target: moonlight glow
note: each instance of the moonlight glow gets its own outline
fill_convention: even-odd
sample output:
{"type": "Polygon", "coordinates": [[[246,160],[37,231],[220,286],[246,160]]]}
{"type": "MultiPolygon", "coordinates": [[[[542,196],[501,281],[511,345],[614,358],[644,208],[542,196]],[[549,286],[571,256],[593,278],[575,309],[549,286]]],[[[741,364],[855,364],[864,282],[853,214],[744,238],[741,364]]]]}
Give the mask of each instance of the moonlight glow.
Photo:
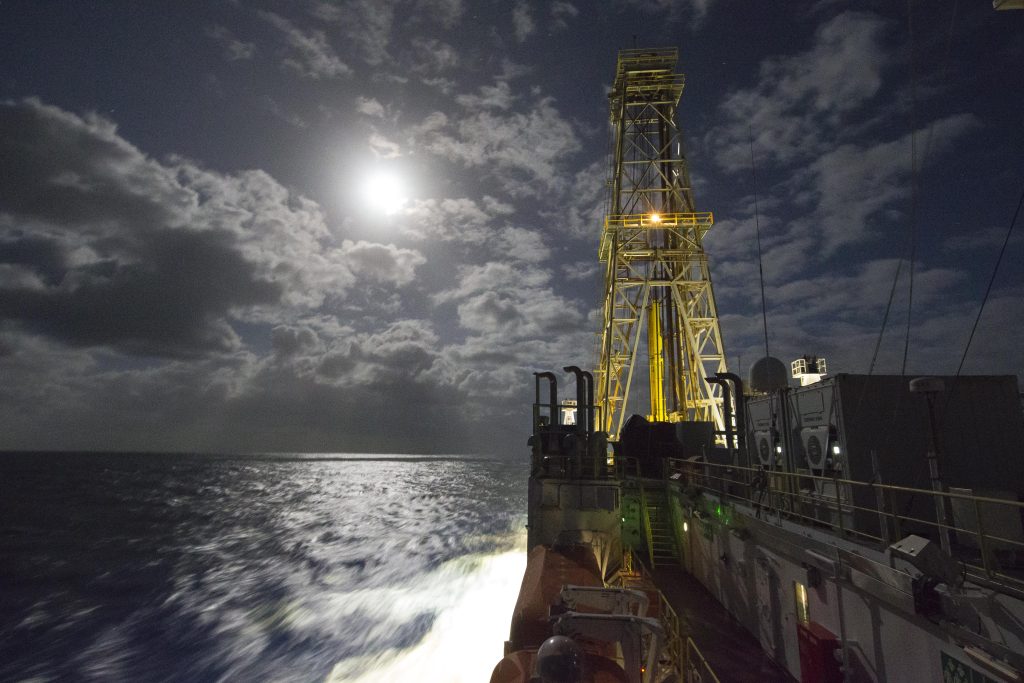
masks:
{"type": "Polygon", "coordinates": [[[377,171],[364,180],[361,187],[361,195],[367,206],[376,213],[390,215],[399,211],[407,200],[406,188],[402,178],[392,172],[382,171],[377,171]]]}

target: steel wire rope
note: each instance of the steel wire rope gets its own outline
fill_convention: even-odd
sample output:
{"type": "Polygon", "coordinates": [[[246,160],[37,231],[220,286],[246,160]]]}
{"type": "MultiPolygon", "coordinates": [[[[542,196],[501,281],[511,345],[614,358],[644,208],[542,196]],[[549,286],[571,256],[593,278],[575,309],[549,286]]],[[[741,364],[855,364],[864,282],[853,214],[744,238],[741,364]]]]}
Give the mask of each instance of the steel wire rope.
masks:
{"type": "MultiPolygon", "coordinates": [[[[908,251],[911,271],[909,278],[907,324],[904,342],[904,352],[901,367],[901,377],[905,374],[909,343],[913,295],[913,273],[916,254],[916,222],[920,188],[919,181],[919,170],[928,158],[931,149],[936,119],[929,122],[923,153],[919,162],[916,157],[917,77],[913,46],[912,0],[907,0],[908,34],[910,44],[911,104],[912,108],[911,145],[911,213],[907,239],[909,243],[904,252],[908,251]]],[[[867,373],[858,398],[856,412],[860,414],[873,374],[890,315],[904,260],[902,255],[898,260],[883,317],[867,373]]],[[[946,36],[946,43],[940,71],[940,83],[946,83],[958,12],[959,0],[954,1],[946,36]]],[[[899,392],[896,409],[892,411],[888,429],[880,430],[879,435],[884,437],[878,452],[883,453],[891,441],[903,394],[899,392]]],[[[904,515],[909,511],[915,497],[911,494],[904,507],[904,515]]],[[[917,475],[923,470],[923,466],[918,468],[917,475]]],[[[950,392],[945,407],[948,407],[950,392]]]]}
{"type": "Polygon", "coordinates": [[[919,197],[919,170],[917,154],[917,127],[918,113],[917,90],[917,78],[913,24],[912,0],[907,0],[907,23],[910,79],[911,85],[911,132],[910,136],[911,150],[911,197],[908,229],[909,251],[908,298],[903,354],[900,375],[905,377],[912,319],[914,280],[916,257],[917,212],[919,197]]]}
{"type": "MultiPolygon", "coordinates": [[[[971,345],[1002,261],[1024,202],[1024,186],[1012,218],[1009,225],[990,277],[977,314],[973,324],[956,372],[955,378],[959,377],[967,357],[971,345]]],[[[948,405],[952,391],[947,395],[946,408],[948,405]]]]}
{"type": "MultiPolygon", "coordinates": [[[[918,81],[913,20],[913,0],[907,0],[908,67],[910,80],[911,99],[910,110],[910,182],[911,188],[910,209],[906,239],[909,244],[908,267],[908,294],[903,353],[900,368],[900,377],[905,378],[912,322],[914,285],[914,278],[916,266],[917,232],[918,209],[920,196],[920,168],[917,150],[918,100],[918,81]]],[[[896,394],[896,403],[888,421],[888,427],[880,431],[879,435],[882,439],[880,451],[885,452],[891,443],[904,397],[902,391],[896,394]]],[[[865,379],[858,405],[858,409],[866,393],[869,380],[865,379]]],[[[888,315],[896,285],[894,280],[886,315],[888,315]]],[[[929,131],[933,130],[934,120],[929,124],[929,131]]],[[[943,66],[943,76],[948,58],[948,54],[943,66]]],[[[898,281],[899,264],[896,272],[898,281]]],[[[880,472],[876,471],[874,476],[879,476],[880,472]]]]}
{"type": "MultiPolygon", "coordinates": [[[[765,363],[770,358],[769,349],[765,284],[763,269],[763,257],[760,238],[759,217],[759,208],[756,179],[756,168],[753,145],[752,129],[748,124],[748,140],[750,152],[753,195],[754,200],[755,234],[758,260],[765,356],[765,363]]],[[[769,392],[769,411],[771,415],[769,453],[769,468],[775,464],[776,448],[776,435],[777,429],[774,392],[769,392]]],[[[762,463],[762,468],[766,467],[762,463]]]]}
{"type": "MultiPolygon", "coordinates": [[[[920,159],[917,158],[916,148],[918,103],[917,94],[918,77],[914,55],[914,39],[912,19],[912,0],[907,1],[908,20],[908,34],[910,45],[911,103],[911,167],[912,171],[910,233],[910,266],[908,290],[908,307],[903,359],[900,374],[905,376],[911,326],[911,316],[912,312],[916,248],[917,216],[920,197],[920,169],[928,158],[931,148],[935,126],[935,119],[929,122],[924,149],[920,159]]],[[[944,57],[941,65],[939,83],[945,83],[947,75],[958,8],[959,0],[954,0],[949,26],[947,30],[944,57]]]]}
{"type": "MultiPolygon", "coordinates": [[[[910,223],[908,227],[907,244],[904,248],[904,253],[908,252],[911,271],[909,280],[907,326],[904,344],[904,351],[900,374],[904,376],[908,352],[913,294],[913,273],[916,254],[916,226],[920,187],[919,182],[919,170],[928,158],[931,149],[935,125],[935,119],[929,122],[923,153],[918,161],[916,151],[917,85],[916,65],[913,47],[912,1],[907,1],[908,22],[908,33],[910,44],[910,66],[912,95],[911,160],[911,190],[912,194],[910,223]]],[[[873,351],[867,374],[857,401],[857,413],[861,409],[875,368],[894,300],[905,257],[901,256],[897,263],[881,326],[873,351]]],[[[946,33],[945,49],[940,71],[940,83],[946,83],[958,11],[959,0],[955,0],[946,33]]],[[[886,436],[882,449],[888,446],[898,413],[898,407],[891,414],[890,429],[880,431],[886,436]]]]}
{"type": "MultiPolygon", "coordinates": [[[[898,262],[883,319],[868,371],[868,376],[872,375],[875,366],[894,298],[895,291],[901,272],[904,257],[901,256],[898,262]]],[[[940,81],[945,83],[949,64],[958,8],[959,0],[955,0],[947,33],[946,48],[942,62],[940,81]]],[[[914,162],[913,157],[916,153],[914,142],[916,131],[912,126],[911,134],[912,142],[912,195],[918,190],[917,179],[918,164],[914,162]]],[[[927,158],[931,148],[935,123],[934,119],[929,124],[924,150],[920,163],[921,166],[927,158]]],[[[916,77],[912,69],[912,106],[916,106],[916,77]]],[[[916,214],[916,197],[912,203],[912,211],[916,214]]],[[[911,227],[912,227],[917,215],[912,215],[911,227]]],[[[911,8],[910,0],[908,0],[908,15],[911,8]]],[[[913,254],[914,247],[912,242],[909,247],[913,254]]],[[[915,113],[911,118],[917,118],[915,113]]]]}
{"type": "Polygon", "coordinates": [[[758,260],[762,316],[764,338],[765,358],[769,357],[769,350],[765,287],[759,223],[759,208],[756,178],[756,171],[752,135],[752,129],[748,124],[748,139],[750,151],[752,184],[753,190],[756,244],[758,260]]]}
{"type": "MultiPolygon", "coordinates": [[[[942,412],[937,416],[940,421],[947,414],[956,386],[986,304],[990,294],[1003,258],[1019,216],[1021,208],[1024,203],[1024,186],[1021,193],[991,274],[976,317],[952,382],[946,394],[946,398],[943,404],[942,412]]],[[[911,493],[904,507],[903,516],[907,514],[915,499],[916,493],[911,493]]],[[[924,466],[918,468],[919,473],[924,466]]]]}

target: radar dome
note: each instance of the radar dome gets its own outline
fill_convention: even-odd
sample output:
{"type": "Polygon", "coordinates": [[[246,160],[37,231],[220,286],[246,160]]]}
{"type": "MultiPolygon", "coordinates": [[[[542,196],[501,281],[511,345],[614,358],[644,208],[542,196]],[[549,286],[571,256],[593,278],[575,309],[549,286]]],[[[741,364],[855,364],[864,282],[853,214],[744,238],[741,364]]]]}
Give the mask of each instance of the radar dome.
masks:
{"type": "Polygon", "coordinates": [[[767,393],[788,387],[788,375],[786,365],[780,360],[769,355],[758,360],[751,366],[748,383],[751,389],[758,392],[767,393]]]}

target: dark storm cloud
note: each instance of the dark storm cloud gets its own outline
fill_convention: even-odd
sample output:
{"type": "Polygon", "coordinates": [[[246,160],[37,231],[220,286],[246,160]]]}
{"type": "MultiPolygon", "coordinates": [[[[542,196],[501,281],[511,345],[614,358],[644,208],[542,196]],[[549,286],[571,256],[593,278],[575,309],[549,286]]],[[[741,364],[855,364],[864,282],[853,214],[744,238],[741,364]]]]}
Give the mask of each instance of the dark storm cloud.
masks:
{"type": "Polygon", "coordinates": [[[177,158],[163,164],[150,159],[119,136],[111,123],[95,116],[82,118],[33,100],[0,105],[0,172],[6,180],[0,187],[0,319],[73,345],[109,346],[133,353],[184,356],[237,349],[241,343],[232,325],[236,320],[289,317],[287,311],[319,306],[330,292],[340,296],[359,276],[390,284],[407,284],[425,260],[417,251],[365,241],[333,243],[318,206],[293,195],[261,171],[224,176],[177,158]]]}
{"type": "Polygon", "coordinates": [[[56,240],[31,236],[10,237],[0,241],[0,265],[5,267],[5,277],[10,278],[2,283],[0,287],[13,289],[13,275],[17,273],[25,277],[25,282],[35,282],[37,278],[41,280],[40,284],[57,285],[67,271],[66,257],[56,240]]]}
{"type": "Polygon", "coordinates": [[[292,356],[300,352],[315,350],[319,345],[319,339],[315,331],[308,327],[300,327],[284,325],[277,325],[272,329],[271,338],[273,347],[276,353],[282,356],[292,356]]]}
{"type": "Polygon", "coordinates": [[[169,224],[182,224],[194,201],[194,196],[176,183],[173,177],[117,135],[114,124],[93,115],[82,118],[32,99],[0,103],[0,171],[4,180],[0,185],[0,211],[18,218],[42,220],[55,225],[75,228],[79,232],[100,236],[119,226],[133,225],[142,231],[169,224]]]}
{"type": "Polygon", "coordinates": [[[42,288],[5,288],[0,299],[0,319],[16,321],[29,328],[77,346],[109,345],[137,353],[160,355],[186,355],[211,351],[227,351],[238,347],[239,339],[223,316],[234,307],[276,302],[281,293],[280,285],[254,278],[253,268],[232,247],[229,236],[222,232],[187,232],[179,230],[152,231],[143,242],[132,245],[114,240],[95,246],[97,261],[66,270],[61,285],[42,288]]]}

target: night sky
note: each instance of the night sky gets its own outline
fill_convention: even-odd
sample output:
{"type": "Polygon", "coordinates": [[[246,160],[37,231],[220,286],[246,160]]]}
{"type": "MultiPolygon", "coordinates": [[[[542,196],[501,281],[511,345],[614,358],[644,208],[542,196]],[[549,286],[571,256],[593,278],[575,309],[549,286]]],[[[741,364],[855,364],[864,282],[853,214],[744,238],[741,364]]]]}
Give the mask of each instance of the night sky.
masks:
{"type": "MultiPolygon", "coordinates": [[[[908,374],[955,372],[1024,182],[1024,12],[994,12],[989,1],[895,2],[743,2],[720,0],[508,1],[422,0],[131,2],[0,2],[0,448],[192,451],[525,452],[534,370],[593,364],[599,323],[600,275],[597,253],[608,165],[607,98],[618,48],[678,46],[687,83],[680,108],[698,209],[714,211],[717,223],[706,240],[729,365],[743,374],[763,352],[750,143],[753,139],[771,354],[787,362],[804,353],[824,355],[832,372],[867,372],[898,263],[916,234],[908,374]]],[[[1024,367],[1024,257],[1019,228],[1011,240],[963,370],[1018,375],[1024,367]]],[[[875,372],[899,373],[902,364],[911,268],[904,261],[875,372]]]]}

